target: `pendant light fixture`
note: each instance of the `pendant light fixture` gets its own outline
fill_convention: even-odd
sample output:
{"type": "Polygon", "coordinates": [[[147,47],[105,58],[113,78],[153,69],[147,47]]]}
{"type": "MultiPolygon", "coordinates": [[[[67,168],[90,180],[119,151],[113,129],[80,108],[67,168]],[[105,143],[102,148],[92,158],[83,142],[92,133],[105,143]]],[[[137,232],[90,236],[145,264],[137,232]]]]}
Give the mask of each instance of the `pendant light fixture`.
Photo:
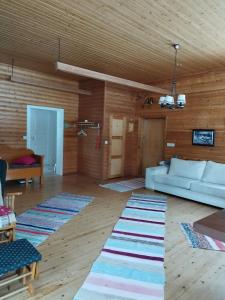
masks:
{"type": "Polygon", "coordinates": [[[176,82],[177,64],[177,53],[180,48],[180,46],[177,42],[176,44],[172,44],[172,46],[175,50],[174,66],[173,70],[171,86],[171,93],[170,95],[162,96],[159,99],[159,105],[163,108],[175,109],[176,108],[184,108],[184,107],[186,103],[186,98],[184,94],[178,94],[177,96],[176,86],[176,82]]]}

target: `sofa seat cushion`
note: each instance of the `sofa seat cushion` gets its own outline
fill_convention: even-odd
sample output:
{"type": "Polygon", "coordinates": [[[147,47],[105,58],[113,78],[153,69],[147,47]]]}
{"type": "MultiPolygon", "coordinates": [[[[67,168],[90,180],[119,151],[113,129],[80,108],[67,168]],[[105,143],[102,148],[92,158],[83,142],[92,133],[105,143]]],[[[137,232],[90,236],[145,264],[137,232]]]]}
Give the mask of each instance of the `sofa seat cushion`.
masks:
{"type": "Polygon", "coordinates": [[[200,180],[203,174],[204,170],[206,166],[206,161],[201,161],[185,160],[174,158],[173,159],[172,157],[169,171],[169,175],[175,176],[179,176],[187,178],[195,179],[196,180],[200,180]]]}
{"type": "Polygon", "coordinates": [[[214,161],[208,161],[204,172],[201,181],[211,183],[222,185],[225,185],[225,164],[213,162],[214,161]]]}
{"type": "Polygon", "coordinates": [[[165,184],[167,185],[174,186],[182,188],[189,190],[191,185],[194,181],[194,180],[187,178],[175,176],[167,175],[155,175],[154,177],[154,181],[161,184],[165,184]]]}
{"type": "Polygon", "coordinates": [[[29,168],[33,168],[40,167],[41,165],[40,163],[36,163],[28,165],[16,164],[13,163],[9,164],[9,169],[18,169],[29,168]]]}
{"type": "Polygon", "coordinates": [[[193,182],[191,185],[191,191],[196,192],[203,193],[214,196],[219,197],[225,198],[225,185],[214,184],[202,182],[193,182]]]}

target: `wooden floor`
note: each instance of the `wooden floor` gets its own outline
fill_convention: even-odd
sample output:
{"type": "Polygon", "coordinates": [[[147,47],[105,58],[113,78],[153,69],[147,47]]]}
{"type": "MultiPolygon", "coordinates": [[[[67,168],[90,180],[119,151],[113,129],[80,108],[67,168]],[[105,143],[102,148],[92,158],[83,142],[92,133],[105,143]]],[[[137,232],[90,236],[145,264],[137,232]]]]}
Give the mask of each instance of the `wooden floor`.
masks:
{"type": "MultiPolygon", "coordinates": [[[[35,295],[31,297],[25,292],[12,298],[20,300],[29,299],[56,300],[60,299],[71,300],[85,278],[93,262],[98,255],[106,239],[109,235],[122,210],[131,192],[120,193],[99,187],[98,181],[82,176],[72,175],[61,177],[50,177],[46,178],[44,186],[40,189],[38,184],[31,184],[27,190],[19,185],[8,185],[8,191],[23,190],[23,196],[17,198],[16,205],[16,210],[18,214],[32,207],[36,204],[62,191],[95,196],[95,200],[89,205],[77,216],[49,238],[45,243],[38,247],[43,256],[43,260],[40,264],[40,278],[34,282],[35,295]]],[[[166,300],[225,300],[225,253],[220,252],[196,249],[189,247],[179,227],[179,222],[191,222],[217,211],[217,209],[209,206],[169,196],[166,226],[166,258],[165,265],[167,282],[166,287],[166,300]]],[[[152,193],[144,189],[137,191],[143,193],[152,193]]]]}

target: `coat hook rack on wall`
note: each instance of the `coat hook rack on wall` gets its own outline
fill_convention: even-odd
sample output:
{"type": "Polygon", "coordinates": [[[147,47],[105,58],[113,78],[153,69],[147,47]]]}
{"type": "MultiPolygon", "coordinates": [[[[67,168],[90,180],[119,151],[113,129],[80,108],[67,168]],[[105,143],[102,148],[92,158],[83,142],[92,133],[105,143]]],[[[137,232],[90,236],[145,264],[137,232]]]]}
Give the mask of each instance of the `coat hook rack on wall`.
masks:
{"type": "Polygon", "coordinates": [[[144,104],[145,105],[152,105],[154,102],[154,98],[152,97],[147,97],[146,99],[145,97],[144,104]]]}
{"type": "Polygon", "coordinates": [[[101,128],[100,123],[98,122],[91,121],[85,120],[83,121],[79,121],[72,123],[66,122],[64,123],[64,127],[65,129],[70,128],[76,128],[76,127],[80,129],[80,132],[79,130],[78,135],[84,135],[85,130],[90,128],[91,129],[96,129],[100,130],[101,128]]]}
{"type": "Polygon", "coordinates": [[[154,98],[150,96],[148,95],[150,94],[138,94],[136,98],[137,102],[138,101],[140,100],[142,103],[144,108],[146,106],[150,106],[155,103],[156,103],[154,98]]]}
{"type": "Polygon", "coordinates": [[[97,129],[97,134],[96,138],[95,147],[96,150],[100,150],[101,146],[101,127],[99,122],[90,121],[86,120],[82,121],[79,121],[74,123],[74,127],[78,127],[80,129],[77,133],[78,136],[86,136],[88,135],[86,130],[90,128],[91,129],[97,129]]]}
{"type": "Polygon", "coordinates": [[[92,121],[85,120],[83,121],[79,121],[75,122],[76,127],[92,128],[93,129],[100,129],[100,123],[92,121]]]}

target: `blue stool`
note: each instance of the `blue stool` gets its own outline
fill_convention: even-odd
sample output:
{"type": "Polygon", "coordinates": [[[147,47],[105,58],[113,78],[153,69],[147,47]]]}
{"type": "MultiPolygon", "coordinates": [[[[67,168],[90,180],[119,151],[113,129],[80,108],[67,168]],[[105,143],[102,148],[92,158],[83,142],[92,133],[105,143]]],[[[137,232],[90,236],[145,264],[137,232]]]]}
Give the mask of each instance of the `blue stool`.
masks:
{"type": "Polygon", "coordinates": [[[8,293],[2,297],[0,297],[1,300],[18,293],[27,289],[31,294],[33,293],[32,280],[34,280],[37,275],[37,264],[42,258],[40,253],[36,250],[32,244],[25,239],[21,239],[8,243],[0,244],[0,288],[1,288],[21,279],[24,287],[18,289],[15,291],[8,293]]]}

